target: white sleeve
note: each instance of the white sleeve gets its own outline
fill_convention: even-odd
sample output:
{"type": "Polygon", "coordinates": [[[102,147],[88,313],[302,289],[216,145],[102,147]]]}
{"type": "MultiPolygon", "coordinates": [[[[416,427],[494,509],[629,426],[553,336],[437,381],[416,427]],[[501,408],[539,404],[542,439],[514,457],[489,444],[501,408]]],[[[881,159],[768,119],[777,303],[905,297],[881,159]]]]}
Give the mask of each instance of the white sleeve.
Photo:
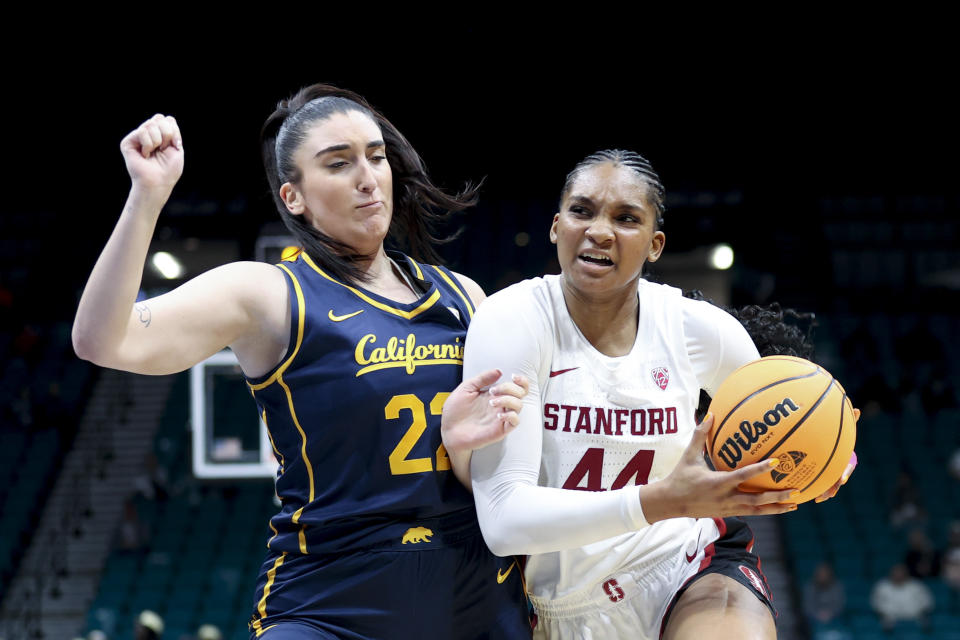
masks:
{"type": "Polygon", "coordinates": [[[506,377],[516,372],[530,379],[530,390],[524,400],[519,426],[503,440],[473,452],[471,466],[472,485],[481,529],[488,547],[497,555],[529,555],[577,547],[648,526],[640,507],[639,490],[635,487],[603,492],[586,492],[538,486],[542,441],[542,410],[541,387],[548,378],[553,346],[552,330],[545,312],[533,298],[533,291],[523,283],[485,300],[471,322],[465,347],[464,378],[491,368],[499,368],[506,377]]]}
{"type": "Polygon", "coordinates": [[[760,357],[756,347],[746,330],[735,318],[725,311],[708,302],[683,298],[683,324],[687,350],[697,378],[702,388],[712,397],[716,390],[729,374],[741,366],[760,357]]]}

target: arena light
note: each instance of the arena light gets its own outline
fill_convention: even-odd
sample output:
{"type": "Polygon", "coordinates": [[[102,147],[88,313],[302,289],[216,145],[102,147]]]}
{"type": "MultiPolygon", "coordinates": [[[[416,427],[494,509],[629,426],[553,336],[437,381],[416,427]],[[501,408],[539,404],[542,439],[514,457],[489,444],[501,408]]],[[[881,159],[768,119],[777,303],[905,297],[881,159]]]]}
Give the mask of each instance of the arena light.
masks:
{"type": "Polygon", "coordinates": [[[709,262],[711,267],[718,270],[726,270],[730,268],[734,261],[734,253],[732,247],[726,244],[719,244],[712,248],[709,255],[709,262]]]}
{"type": "Polygon", "coordinates": [[[180,277],[183,273],[183,265],[171,254],[164,251],[159,251],[154,253],[151,259],[151,264],[160,275],[167,279],[175,279],[180,277]]]}

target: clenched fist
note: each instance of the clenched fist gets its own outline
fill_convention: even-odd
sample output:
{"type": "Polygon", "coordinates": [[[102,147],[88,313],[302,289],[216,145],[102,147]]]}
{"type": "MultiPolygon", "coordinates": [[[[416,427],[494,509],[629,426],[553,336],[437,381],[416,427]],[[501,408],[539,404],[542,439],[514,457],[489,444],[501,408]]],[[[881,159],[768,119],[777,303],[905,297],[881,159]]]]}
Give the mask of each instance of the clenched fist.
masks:
{"type": "Polygon", "coordinates": [[[182,174],[184,160],[182,138],[177,122],[173,117],[156,114],[124,137],[120,146],[127,169],[135,189],[164,192],[168,195],[182,174]]]}

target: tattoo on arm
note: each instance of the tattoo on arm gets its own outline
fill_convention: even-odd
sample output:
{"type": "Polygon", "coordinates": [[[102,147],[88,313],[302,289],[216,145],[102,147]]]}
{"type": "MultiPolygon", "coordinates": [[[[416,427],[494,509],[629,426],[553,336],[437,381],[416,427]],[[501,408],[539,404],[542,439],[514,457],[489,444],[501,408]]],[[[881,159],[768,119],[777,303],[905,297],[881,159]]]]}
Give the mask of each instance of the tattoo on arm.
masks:
{"type": "Polygon", "coordinates": [[[138,313],[140,322],[143,323],[144,327],[149,327],[151,322],[152,316],[151,312],[148,306],[144,304],[139,304],[134,306],[138,313]]]}

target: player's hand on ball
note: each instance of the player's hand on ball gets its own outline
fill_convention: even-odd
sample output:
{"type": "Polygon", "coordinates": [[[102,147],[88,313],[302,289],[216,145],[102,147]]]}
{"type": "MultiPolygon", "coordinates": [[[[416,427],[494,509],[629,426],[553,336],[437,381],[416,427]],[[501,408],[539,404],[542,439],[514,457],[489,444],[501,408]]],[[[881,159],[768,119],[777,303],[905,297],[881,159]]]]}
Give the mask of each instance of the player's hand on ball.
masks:
{"type": "Polygon", "coordinates": [[[796,509],[796,504],[790,503],[792,490],[762,492],[758,493],[744,492],[738,488],[741,483],[763,473],[768,473],[778,460],[764,460],[730,472],[710,470],[704,459],[703,454],[707,434],[714,418],[710,414],[697,426],[691,441],[674,470],[665,479],[641,487],[641,504],[647,521],[651,523],[672,517],[723,517],[749,515],[765,515],[782,513],[796,509]]]}
{"type": "Polygon", "coordinates": [[[156,114],[124,137],[120,145],[127,169],[135,189],[164,192],[168,195],[182,174],[184,158],[181,134],[176,120],[171,116],[156,114]]]}
{"type": "Polygon", "coordinates": [[[524,376],[513,375],[512,380],[493,385],[501,376],[501,371],[493,369],[462,382],[447,399],[443,408],[441,428],[443,441],[448,453],[472,451],[502,439],[519,424],[519,415],[524,397],[529,389],[529,383],[524,376]]]}

